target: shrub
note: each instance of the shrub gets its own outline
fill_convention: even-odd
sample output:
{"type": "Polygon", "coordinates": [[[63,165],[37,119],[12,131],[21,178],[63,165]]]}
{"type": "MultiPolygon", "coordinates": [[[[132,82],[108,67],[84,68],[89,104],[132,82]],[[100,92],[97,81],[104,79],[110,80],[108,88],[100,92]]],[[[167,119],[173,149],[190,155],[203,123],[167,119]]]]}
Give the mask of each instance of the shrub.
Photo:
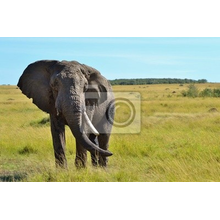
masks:
{"type": "Polygon", "coordinates": [[[26,146],[22,148],[23,149],[18,150],[18,153],[22,155],[27,154],[37,153],[37,150],[34,149],[30,146],[26,146]]]}
{"type": "Polygon", "coordinates": [[[220,97],[220,89],[214,89],[206,88],[200,92],[199,91],[196,86],[192,84],[192,85],[189,86],[187,91],[182,91],[182,96],[185,97],[192,97],[194,98],[199,96],[200,97],[220,97]]]}
{"type": "Polygon", "coordinates": [[[200,92],[200,96],[203,97],[213,97],[213,90],[208,88],[204,89],[204,90],[200,92]]]}
{"type": "Polygon", "coordinates": [[[197,87],[193,84],[192,84],[188,86],[188,90],[186,91],[182,91],[182,95],[185,97],[193,97],[194,98],[199,96],[199,91],[197,87]]]}
{"type": "Polygon", "coordinates": [[[216,97],[220,97],[220,89],[214,89],[213,92],[213,96],[216,97]]]}

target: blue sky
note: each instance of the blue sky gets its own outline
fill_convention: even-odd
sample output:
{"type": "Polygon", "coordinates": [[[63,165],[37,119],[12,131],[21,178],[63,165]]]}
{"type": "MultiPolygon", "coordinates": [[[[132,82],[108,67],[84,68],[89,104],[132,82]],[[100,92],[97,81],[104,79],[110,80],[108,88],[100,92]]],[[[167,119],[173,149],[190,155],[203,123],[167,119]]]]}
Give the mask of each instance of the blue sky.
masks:
{"type": "Polygon", "coordinates": [[[220,38],[184,38],[143,37],[139,38],[123,37],[117,38],[113,37],[107,38],[100,37],[86,38],[75,37],[63,38],[32,38],[0,37],[0,84],[7,84],[16,85],[20,76],[27,65],[38,60],[45,59],[68,60],[76,60],[80,62],[91,66],[97,69],[108,79],[131,78],[179,78],[202,79],[206,79],[211,82],[220,82],[220,38]]]}

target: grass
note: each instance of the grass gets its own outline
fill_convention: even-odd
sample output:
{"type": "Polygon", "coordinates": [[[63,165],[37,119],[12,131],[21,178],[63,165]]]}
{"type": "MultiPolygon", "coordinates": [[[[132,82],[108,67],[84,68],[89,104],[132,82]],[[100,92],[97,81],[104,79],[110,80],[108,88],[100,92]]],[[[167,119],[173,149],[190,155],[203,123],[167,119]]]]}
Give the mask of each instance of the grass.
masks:
{"type": "MultiPolygon", "coordinates": [[[[71,181],[104,182],[102,181],[114,182],[118,181],[123,182],[134,181],[143,182],[172,181],[184,182],[193,181],[220,181],[220,140],[219,136],[220,128],[220,102],[218,98],[207,97],[205,98],[200,97],[194,98],[182,97],[182,91],[187,90],[189,85],[165,85],[120,86],[113,86],[114,91],[140,92],[141,96],[141,132],[138,134],[112,134],[110,141],[110,149],[114,154],[109,160],[109,166],[105,169],[92,167],[89,156],[87,169],[76,169],[74,165],[75,149],[75,141],[69,129],[66,130],[68,170],[56,169],[54,163],[54,157],[51,138],[50,129],[48,121],[48,115],[40,110],[14,86],[0,86],[0,181],[32,181],[37,182],[58,181],[67,182],[71,181]],[[216,111],[209,111],[214,108],[216,111]]],[[[197,88],[201,91],[206,88],[213,89],[220,89],[220,84],[197,84],[197,88]]],[[[122,116],[118,115],[115,117],[126,117],[126,115],[122,116]]]]}

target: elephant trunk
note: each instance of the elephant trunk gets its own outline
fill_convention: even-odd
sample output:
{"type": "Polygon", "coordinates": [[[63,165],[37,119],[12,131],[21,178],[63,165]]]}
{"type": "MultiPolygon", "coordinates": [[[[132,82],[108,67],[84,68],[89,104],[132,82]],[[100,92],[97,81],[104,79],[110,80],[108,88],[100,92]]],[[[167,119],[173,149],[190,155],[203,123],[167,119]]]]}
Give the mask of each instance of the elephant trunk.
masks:
{"type": "MultiPolygon", "coordinates": [[[[91,121],[85,118],[85,117],[89,117],[87,115],[85,116],[86,113],[81,112],[83,111],[78,111],[74,113],[73,114],[73,110],[68,110],[64,115],[69,126],[74,136],[85,149],[89,151],[93,154],[96,154],[97,152],[104,156],[111,156],[112,154],[110,151],[106,150],[104,150],[100,148],[92,142],[91,142],[83,129],[82,120],[83,116],[84,114],[84,116],[86,123],[91,123],[91,121]]],[[[95,134],[98,135],[98,132],[95,130],[93,130],[93,133],[97,133],[95,134]]],[[[95,129],[94,126],[93,128],[95,129]]]]}

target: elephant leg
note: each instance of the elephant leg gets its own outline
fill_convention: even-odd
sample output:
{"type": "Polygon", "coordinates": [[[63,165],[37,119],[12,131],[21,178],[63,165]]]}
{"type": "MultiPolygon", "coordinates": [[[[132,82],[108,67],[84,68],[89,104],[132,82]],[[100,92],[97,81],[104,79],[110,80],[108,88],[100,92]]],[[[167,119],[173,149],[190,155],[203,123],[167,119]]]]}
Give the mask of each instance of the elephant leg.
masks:
{"type": "Polygon", "coordinates": [[[87,157],[87,152],[83,146],[76,140],[76,153],[75,164],[77,168],[84,168],[86,167],[87,157]]]}
{"type": "Polygon", "coordinates": [[[67,163],[65,155],[65,125],[62,120],[62,119],[57,117],[53,115],[50,115],[51,131],[52,135],[53,143],[55,158],[55,162],[57,167],[67,168],[67,163]]]}
{"type": "MultiPolygon", "coordinates": [[[[105,150],[107,150],[109,145],[109,143],[108,145],[110,136],[109,134],[101,134],[98,136],[99,146],[99,147],[105,150]]],[[[99,160],[98,162],[101,167],[106,167],[108,162],[108,158],[104,156],[100,155],[99,156],[99,160]]]]}
{"type": "MultiPolygon", "coordinates": [[[[94,166],[98,166],[98,159],[96,154],[91,154],[92,165],[94,166]]],[[[90,133],[89,138],[91,141],[92,142],[97,145],[98,145],[97,136],[93,134],[91,134],[90,133]]]]}

